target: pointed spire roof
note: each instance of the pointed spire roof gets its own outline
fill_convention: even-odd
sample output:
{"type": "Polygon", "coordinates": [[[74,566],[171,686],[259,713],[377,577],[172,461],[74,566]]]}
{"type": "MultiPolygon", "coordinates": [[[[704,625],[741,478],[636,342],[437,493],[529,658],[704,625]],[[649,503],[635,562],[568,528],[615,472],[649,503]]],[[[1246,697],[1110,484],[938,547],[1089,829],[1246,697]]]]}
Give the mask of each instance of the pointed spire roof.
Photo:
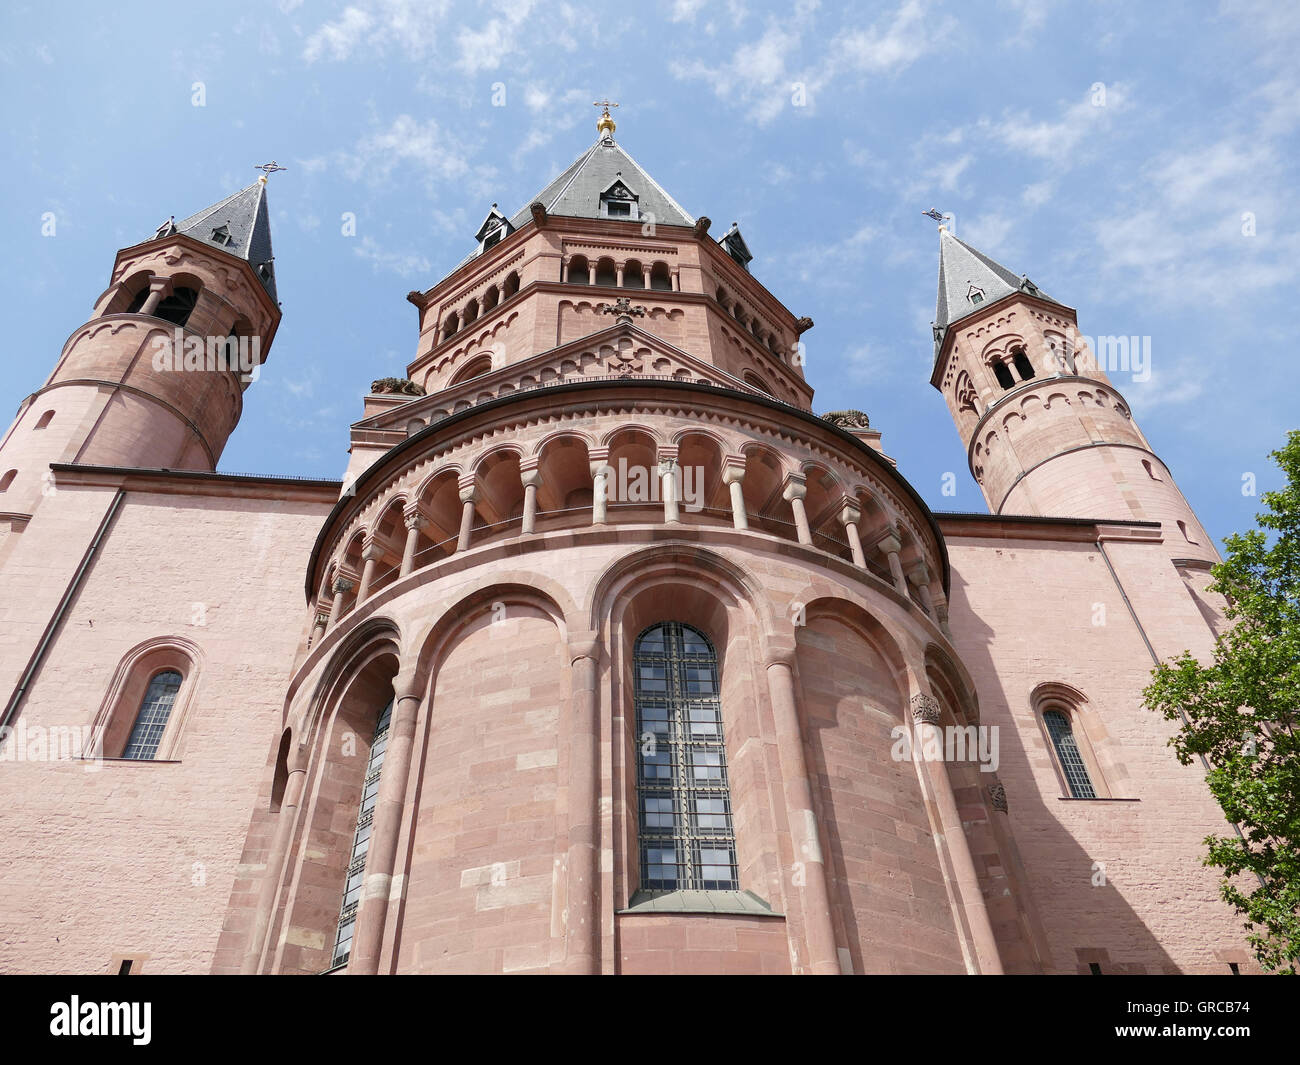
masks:
{"type": "Polygon", "coordinates": [[[1021,292],[1055,303],[1060,303],[1043,292],[1024,275],[1018,275],[954,236],[944,227],[940,227],[940,253],[937,304],[934,325],[936,357],[948,327],[985,306],[1016,292],[1021,292]]]}
{"type": "Polygon", "coordinates": [[[265,179],[259,178],[256,182],[213,205],[179,222],[163,224],[154,236],[161,237],[177,233],[182,234],[249,262],[272,300],[276,300],[276,291],[265,179]]]}
{"type": "Polygon", "coordinates": [[[656,224],[692,227],[696,221],[613,139],[612,130],[602,129],[602,136],[526,205],[509,221],[517,229],[530,220],[530,204],[541,202],[549,215],[598,219],[611,217],[602,208],[602,196],[620,181],[636,200],[637,210],[634,216],[643,219],[652,214],[656,224]]]}

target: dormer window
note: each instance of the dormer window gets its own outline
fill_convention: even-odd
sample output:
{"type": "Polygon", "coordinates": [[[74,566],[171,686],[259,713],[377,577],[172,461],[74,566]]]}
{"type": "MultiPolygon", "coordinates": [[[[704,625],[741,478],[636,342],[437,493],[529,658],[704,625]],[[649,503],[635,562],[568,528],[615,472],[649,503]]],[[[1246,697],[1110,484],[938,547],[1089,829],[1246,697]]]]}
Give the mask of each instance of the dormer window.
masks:
{"type": "Polygon", "coordinates": [[[225,223],[220,226],[213,228],[210,237],[211,241],[222,246],[228,246],[234,241],[229,231],[229,223],[225,223]]]}
{"type": "Polygon", "coordinates": [[[971,285],[968,290],[967,297],[968,301],[973,305],[981,304],[985,299],[985,292],[977,286],[971,285]]]}
{"type": "Polygon", "coordinates": [[[621,174],[601,195],[600,199],[602,216],[612,218],[631,220],[639,217],[638,204],[638,197],[621,179],[621,174]]]}
{"type": "Polygon", "coordinates": [[[744,269],[748,272],[750,263],[753,257],[739,230],[737,222],[733,222],[729,231],[720,239],[719,243],[729,256],[744,269]]]}
{"type": "Polygon", "coordinates": [[[493,203],[491,209],[475,234],[475,238],[479,246],[477,253],[481,254],[494,246],[515,230],[498,208],[498,204],[493,203]]]}

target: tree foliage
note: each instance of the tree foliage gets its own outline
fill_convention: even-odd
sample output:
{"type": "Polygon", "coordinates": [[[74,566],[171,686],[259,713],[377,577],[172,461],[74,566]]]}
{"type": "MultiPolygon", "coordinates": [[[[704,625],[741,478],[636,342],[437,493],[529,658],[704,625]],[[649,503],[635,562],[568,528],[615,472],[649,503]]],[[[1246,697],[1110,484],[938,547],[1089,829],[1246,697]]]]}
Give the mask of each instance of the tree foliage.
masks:
{"type": "Polygon", "coordinates": [[[1300,753],[1295,730],[1300,697],[1300,431],[1291,432],[1283,449],[1271,455],[1285,473],[1285,487],[1261,496],[1266,510],[1256,516],[1260,528],[1226,539],[1227,559],[1213,567],[1213,589],[1226,597],[1231,628],[1217,640],[1212,663],[1202,666],[1188,652],[1157,667],[1144,694],[1147,707],[1182,725],[1170,742],[1183,765],[1201,756],[1209,763],[1208,785],[1229,821],[1239,826],[1241,834],[1210,835],[1205,863],[1223,870],[1222,896],[1245,917],[1256,956],[1266,970],[1294,975],[1300,967],[1300,753]]]}

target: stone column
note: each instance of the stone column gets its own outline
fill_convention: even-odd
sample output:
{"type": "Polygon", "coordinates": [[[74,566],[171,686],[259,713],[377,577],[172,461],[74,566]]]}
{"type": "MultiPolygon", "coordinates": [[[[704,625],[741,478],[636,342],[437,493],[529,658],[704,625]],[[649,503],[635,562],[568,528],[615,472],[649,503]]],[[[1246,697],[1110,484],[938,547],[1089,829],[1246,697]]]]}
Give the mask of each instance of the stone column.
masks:
{"type": "Polygon", "coordinates": [[[328,623],[330,627],[337,623],[344,604],[344,597],[354,588],[353,581],[341,576],[335,579],[333,586],[334,593],[331,604],[328,623]]]}
{"type": "Polygon", "coordinates": [[[577,974],[598,973],[600,926],[597,901],[599,881],[599,663],[601,650],[598,633],[575,633],[568,642],[571,665],[571,702],[569,728],[569,766],[567,804],[567,911],[565,971],[577,974]]]}
{"type": "Polygon", "coordinates": [[[908,596],[906,579],[903,572],[900,556],[901,548],[901,541],[896,532],[891,531],[884,534],[877,542],[878,549],[886,556],[890,572],[893,578],[896,589],[904,596],[908,596]]]}
{"type": "Polygon", "coordinates": [[[305,783],[306,761],[296,742],[289,751],[287,767],[288,773],[274,832],[265,864],[245,951],[240,968],[241,974],[250,975],[257,972],[265,939],[275,905],[280,877],[285,861],[305,783]]]}
{"type": "Polygon", "coordinates": [[[420,531],[426,522],[423,516],[417,509],[404,512],[404,523],[407,530],[400,576],[404,577],[410,574],[415,567],[420,531]]]}
{"type": "Polygon", "coordinates": [[[796,527],[798,542],[805,545],[812,545],[812,539],[804,502],[806,494],[806,483],[803,474],[792,474],[787,477],[783,493],[783,498],[790,502],[796,527]]]}
{"type": "Polygon", "coordinates": [[[616,286],[622,288],[624,283],[624,264],[620,262],[621,263],[616,264],[616,286]]]}
{"type": "Polygon", "coordinates": [[[941,630],[951,639],[952,634],[949,625],[949,615],[947,598],[943,590],[942,582],[936,574],[930,584],[930,592],[935,610],[935,615],[941,630]]]}
{"type": "Polygon", "coordinates": [[[325,632],[329,621],[329,613],[318,611],[314,614],[313,626],[309,640],[309,647],[316,645],[325,632]]]}
{"type": "Polygon", "coordinates": [[[383,549],[376,541],[372,540],[363,546],[362,557],[364,564],[357,596],[357,605],[363,603],[369,596],[378,560],[382,557],[383,549]]]}
{"type": "Polygon", "coordinates": [[[937,621],[937,617],[931,597],[929,585],[930,577],[928,570],[924,562],[917,562],[908,575],[909,580],[917,590],[918,596],[925,611],[929,616],[937,621]]]}
{"type": "Polygon", "coordinates": [[[145,302],[138,313],[145,315],[154,315],[161,301],[171,292],[172,286],[171,280],[167,278],[153,278],[150,283],[150,292],[145,302]]]}
{"type": "Polygon", "coordinates": [[[521,480],[524,487],[524,505],[521,526],[521,535],[530,535],[534,533],[537,508],[537,493],[541,483],[541,477],[538,459],[530,459],[521,464],[521,480]]]}
{"type": "Polygon", "coordinates": [[[802,866],[801,900],[811,968],[814,974],[834,975],[840,972],[832,919],[827,874],[814,807],[805,754],[792,668],[794,655],[793,647],[770,650],[766,669],[795,863],[802,866]]]}
{"type": "Polygon", "coordinates": [[[925,759],[924,752],[929,748],[944,751],[940,706],[936,698],[922,691],[912,697],[910,706],[915,728],[914,759],[929,781],[944,840],[952,863],[957,892],[966,915],[979,972],[985,975],[1001,975],[1003,970],[990,920],[945,762],[925,759]]]}
{"type": "Polygon", "coordinates": [[[457,553],[466,550],[470,547],[474,515],[474,506],[477,496],[477,487],[471,474],[468,478],[462,478],[459,484],[459,498],[462,504],[462,511],[461,520],[456,548],[457,553]]]}
{"type": "Polygon", "coordinates": [[[862,569],[866,570],[866,563],[859,532],[859,525],[861,518],[860,509],[852,502],[846,500],[840,509],[839,518],[845,529],[851,552],[852,559],[855,565],[862,569]]]}
{"type": "Polygon", "coordinates": [[[676,292],[680,290],[680,271],[676,269],[672,271],[671,276],[672,291],[676,292]]]}
{"type": "Polygon", "coordinates": [[[395,698],[366,859],[363,884],[347,971],[349,975],[373,975],[378,971],[383,935],[390,899],[401,896],[403,884],[394,884],[394,870],[414,744],[415,726],[421,698],[414,676],[400,675],[394,682],[395,698]]]}
{"type": "Polygon", "coordinates": [[[589,449],[589,468],[593,481],[592,525],[606,524],[609,490],[609,481],[612,469],[608,464],[608,448],[603,448],[589,449]]]}
{"type": "Polygon", "coordinates": [[[680,472],[677,461],[678,451],[676,447],[665,447],[659,449],[658,462],[665,524],[680,521],[679,496],[679,482],[680,472]]]}
{"type": "Polygon", "coordinates": [[[743,456],[727,456],[724,460],[722,477],[729,489],[733,523],[733,527],[738,530],[747,530],[749,527],[743,494],[743,481],[746,470],[746,464],[743,456]]]}

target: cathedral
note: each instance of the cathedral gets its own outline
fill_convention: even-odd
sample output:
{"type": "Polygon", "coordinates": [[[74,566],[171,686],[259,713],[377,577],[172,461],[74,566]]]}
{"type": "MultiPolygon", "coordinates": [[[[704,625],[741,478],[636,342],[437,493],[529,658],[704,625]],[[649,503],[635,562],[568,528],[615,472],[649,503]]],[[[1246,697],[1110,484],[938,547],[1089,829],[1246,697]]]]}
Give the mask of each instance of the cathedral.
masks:
{"type": "Polygon", "coordinates": [[[420,323],[406,377],[376,380],[350,428],[350,463],[343,481],[220,473],[220,458],[282,323],[272,250],[266,178],[117,252],[109,282],[0,441],[0,971],[8,973],[1141,974],[1256,972],[1240,920],[1221,899],[1201,841],[1226,827],[1198,766],[1180,766],[1167,744],[1173,727],[1140,704],[1153,662],[1187,649],[1205,657],[1223,626],[1223,605],[1207,588],[1217,551],[1066,304],[941,227],[929,382],[947,405],[988,513],[933,513],[904,476],[863,411],[816,413],[800,337],[814,327],[765,288],[737,225],[718,235],[674,200],[622,147],[607,109],[594,142],[515,214],[489,210],[463,263],[432,287],[407,294],[420,323]]]}

